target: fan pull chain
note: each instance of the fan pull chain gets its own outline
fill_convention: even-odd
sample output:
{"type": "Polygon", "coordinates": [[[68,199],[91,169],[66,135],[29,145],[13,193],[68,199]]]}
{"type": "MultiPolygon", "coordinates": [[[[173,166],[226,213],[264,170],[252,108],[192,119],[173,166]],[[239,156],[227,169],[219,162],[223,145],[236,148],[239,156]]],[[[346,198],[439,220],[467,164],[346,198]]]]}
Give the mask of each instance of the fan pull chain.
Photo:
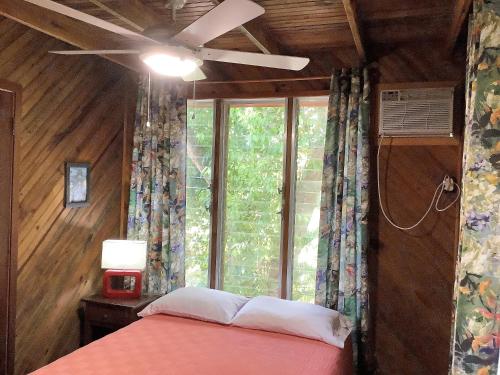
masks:
{"type": "Polygon", "coordinates": [[[149,128],[151,126],[150,119],[150,113],[151,111],[150,106],[151,88],[151,73],[148,73],[148,87],[147,106],[147,119],[146,126],[149,128]]]}
{"type": "Polygon", "coordinates": [[[194,80],[193,83],[193,109],[192,120],[195,120],[196,116],[195,114],[196,112],[196,80],[194,80]]]}

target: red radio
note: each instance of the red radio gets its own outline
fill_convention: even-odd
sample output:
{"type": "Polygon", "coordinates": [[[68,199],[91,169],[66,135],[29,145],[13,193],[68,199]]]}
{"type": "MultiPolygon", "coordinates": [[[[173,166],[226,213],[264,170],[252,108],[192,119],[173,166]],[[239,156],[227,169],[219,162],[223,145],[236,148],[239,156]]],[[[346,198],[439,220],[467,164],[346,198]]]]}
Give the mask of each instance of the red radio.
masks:
{"type": "Polygon", "coordinates": [[[109,269],[104,272],[103,281],[103,296],[109,298],[138,298],[141,296],[142,282],[142,272],[139,270],[117,270],[109,269]]]}

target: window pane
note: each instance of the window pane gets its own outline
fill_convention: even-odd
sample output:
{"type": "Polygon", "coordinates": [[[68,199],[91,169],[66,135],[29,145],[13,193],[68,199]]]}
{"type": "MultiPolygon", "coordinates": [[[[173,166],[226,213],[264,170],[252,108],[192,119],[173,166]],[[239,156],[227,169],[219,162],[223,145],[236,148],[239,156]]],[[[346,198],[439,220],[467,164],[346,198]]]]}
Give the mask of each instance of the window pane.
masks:
{"type": "Polygon", "coordinates": [[[307,302],[314,302],[318,241],[323,159],[327,114],[328,98],[300,98],[299,102],[297,132],[297,160],[295,198],[295,217],[294,230],[292,299],[307,302]]]}
{"type": "Polygon", "coordinates": [[[186,218],[186,243],[185,254],[186,286],[208,286],[209,249],[210,239],[210,216],[212,165],[213,119],[213,101],[188,101],[187,118],[187,155],[186,218]]]}
{"type": "Polygon", "coordinates": [[[277,296],[279,292],[280,237],[281,223],[281,197],[280,190],[282,186],[285,119],[285,100],[274,101],[239,103],[232,102],[229,107],[229,116],[227,133],[226,182],[223,258],[223,290],[250,296],[261,294],[277,296]]]}

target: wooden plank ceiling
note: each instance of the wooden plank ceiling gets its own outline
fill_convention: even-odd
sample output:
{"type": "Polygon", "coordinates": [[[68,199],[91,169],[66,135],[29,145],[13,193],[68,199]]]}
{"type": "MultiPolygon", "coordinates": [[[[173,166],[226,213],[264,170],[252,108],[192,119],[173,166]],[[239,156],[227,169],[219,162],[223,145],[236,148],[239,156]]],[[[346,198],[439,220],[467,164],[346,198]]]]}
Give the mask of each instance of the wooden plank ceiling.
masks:
{"type": "MultiPolygon", "coordinates": [[[[445,41],[448,36],[455,10],[453,0],[356,0],[254,0],[265,8],[266,13],[257,19],[244,25],[245,29],[236,29],[208,43],[207,47],[247,51],[293,54],[310,57],[312,63],[300,73],[230,64],[205,62],[204,68],[210,80],[223,80],[320,75],[328,74],[333,67],[357,66],[365,49],[369,61],[376,58],[380,45],[418,44],[422,42],[445,41]],[[364,48],[359,49],[362,36],[364,48]],[[356,14],[347,16],[353,8],[356,14]],[[353,28],[353,21],[358,23],[353,28]],[[356,35],[356,28],[361,35],[356,35]]],[[[58,2],[135,31],[160,23],[173,31],[182,29],[216,6],[217,0],[188,0],[183,9],[178,10],[175,22],[171,10],[165,7],[167,0],[133,0],[125,2],[118,0],[58,0],[58,2]]],[[[120,46],[128,44],[125,40],[120,46]]]]}

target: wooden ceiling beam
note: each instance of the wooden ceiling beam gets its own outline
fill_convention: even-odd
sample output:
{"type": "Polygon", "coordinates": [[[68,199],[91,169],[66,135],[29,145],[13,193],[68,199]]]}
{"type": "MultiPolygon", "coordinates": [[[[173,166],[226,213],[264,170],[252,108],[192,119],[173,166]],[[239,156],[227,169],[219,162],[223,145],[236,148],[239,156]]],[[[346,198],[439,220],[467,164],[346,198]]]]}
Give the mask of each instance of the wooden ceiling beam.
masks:
{"type": "Polygon", "coordinates": [[[472,0],[457,0],[454,10],[450,31],[446,39],[445,45],[446,47],[446,51],[450,54],[452,53],[461,30],[464,22],[471,8],[472,0]]]}
{"type": "Polygon", "coordinates": [[[362,35],[362,31],[360,23],[356,0],[342,0],[347,17],[356,48],[359,57],[361,61],[366,61],[366,51],[363,42],[362,35]]]}
{"type": "Polygon", "coordinates": [[[101,0],[88,0],[92,3],[107,12],[111,15],[121,20],[140,32],[142,32],[149,27],[161,25],[166,23],[166,19],[160,15],[151,8],[143,3],[141,0],[131,0],[114,2],[111,7],[106,4],[101,0]]]}
{"type": "MultiPolygon", "coordinates": [[[[113,39],[114,34],[105,31],[75,20],[26,2],[17,0],[2,0],[0,3],[0,15],[4,16],[31,28],[79,48],[94,50],[116,48],[116,40],[113,39]]],[[[103,57],[111,61],[119,64],[135,71],[139,71],[140,67],[136,58],[132,58],[129,56],[109,55],[103,57]]]]}
{"type": "Polygon", "coordinates": [[[260,51],[266,54],[279,54],[283,53],[284,49],[281,45],[277,43],[275,38],[272,37],[266,27],[259,21],[252,21],[244,25],[240,26],[239,29],[260,51]]]}
{"type": "Polygon", "coordinates": [[[141,26],[129,20],[129,19],[118,12],[117,12],[99,0],[88,0],[92,3],[101,9],[105,11],[111,15],[124,22],[129,26],[139,32],[143,32],[145,28],[141,26]]]}
{"type": "MultiPolygon", "coordinates": [[[[266,54],[281,54],[285,52],[283,47],[277,42],[275,38],[271,36],[266,25],[262,21],[258,20],[253,20],[243,25],[241,25],[238,29],[262,52],[266,54]]],[[[218,5],[222,2],[218,0],[210,0],[214,5],[218,5]]]]}

